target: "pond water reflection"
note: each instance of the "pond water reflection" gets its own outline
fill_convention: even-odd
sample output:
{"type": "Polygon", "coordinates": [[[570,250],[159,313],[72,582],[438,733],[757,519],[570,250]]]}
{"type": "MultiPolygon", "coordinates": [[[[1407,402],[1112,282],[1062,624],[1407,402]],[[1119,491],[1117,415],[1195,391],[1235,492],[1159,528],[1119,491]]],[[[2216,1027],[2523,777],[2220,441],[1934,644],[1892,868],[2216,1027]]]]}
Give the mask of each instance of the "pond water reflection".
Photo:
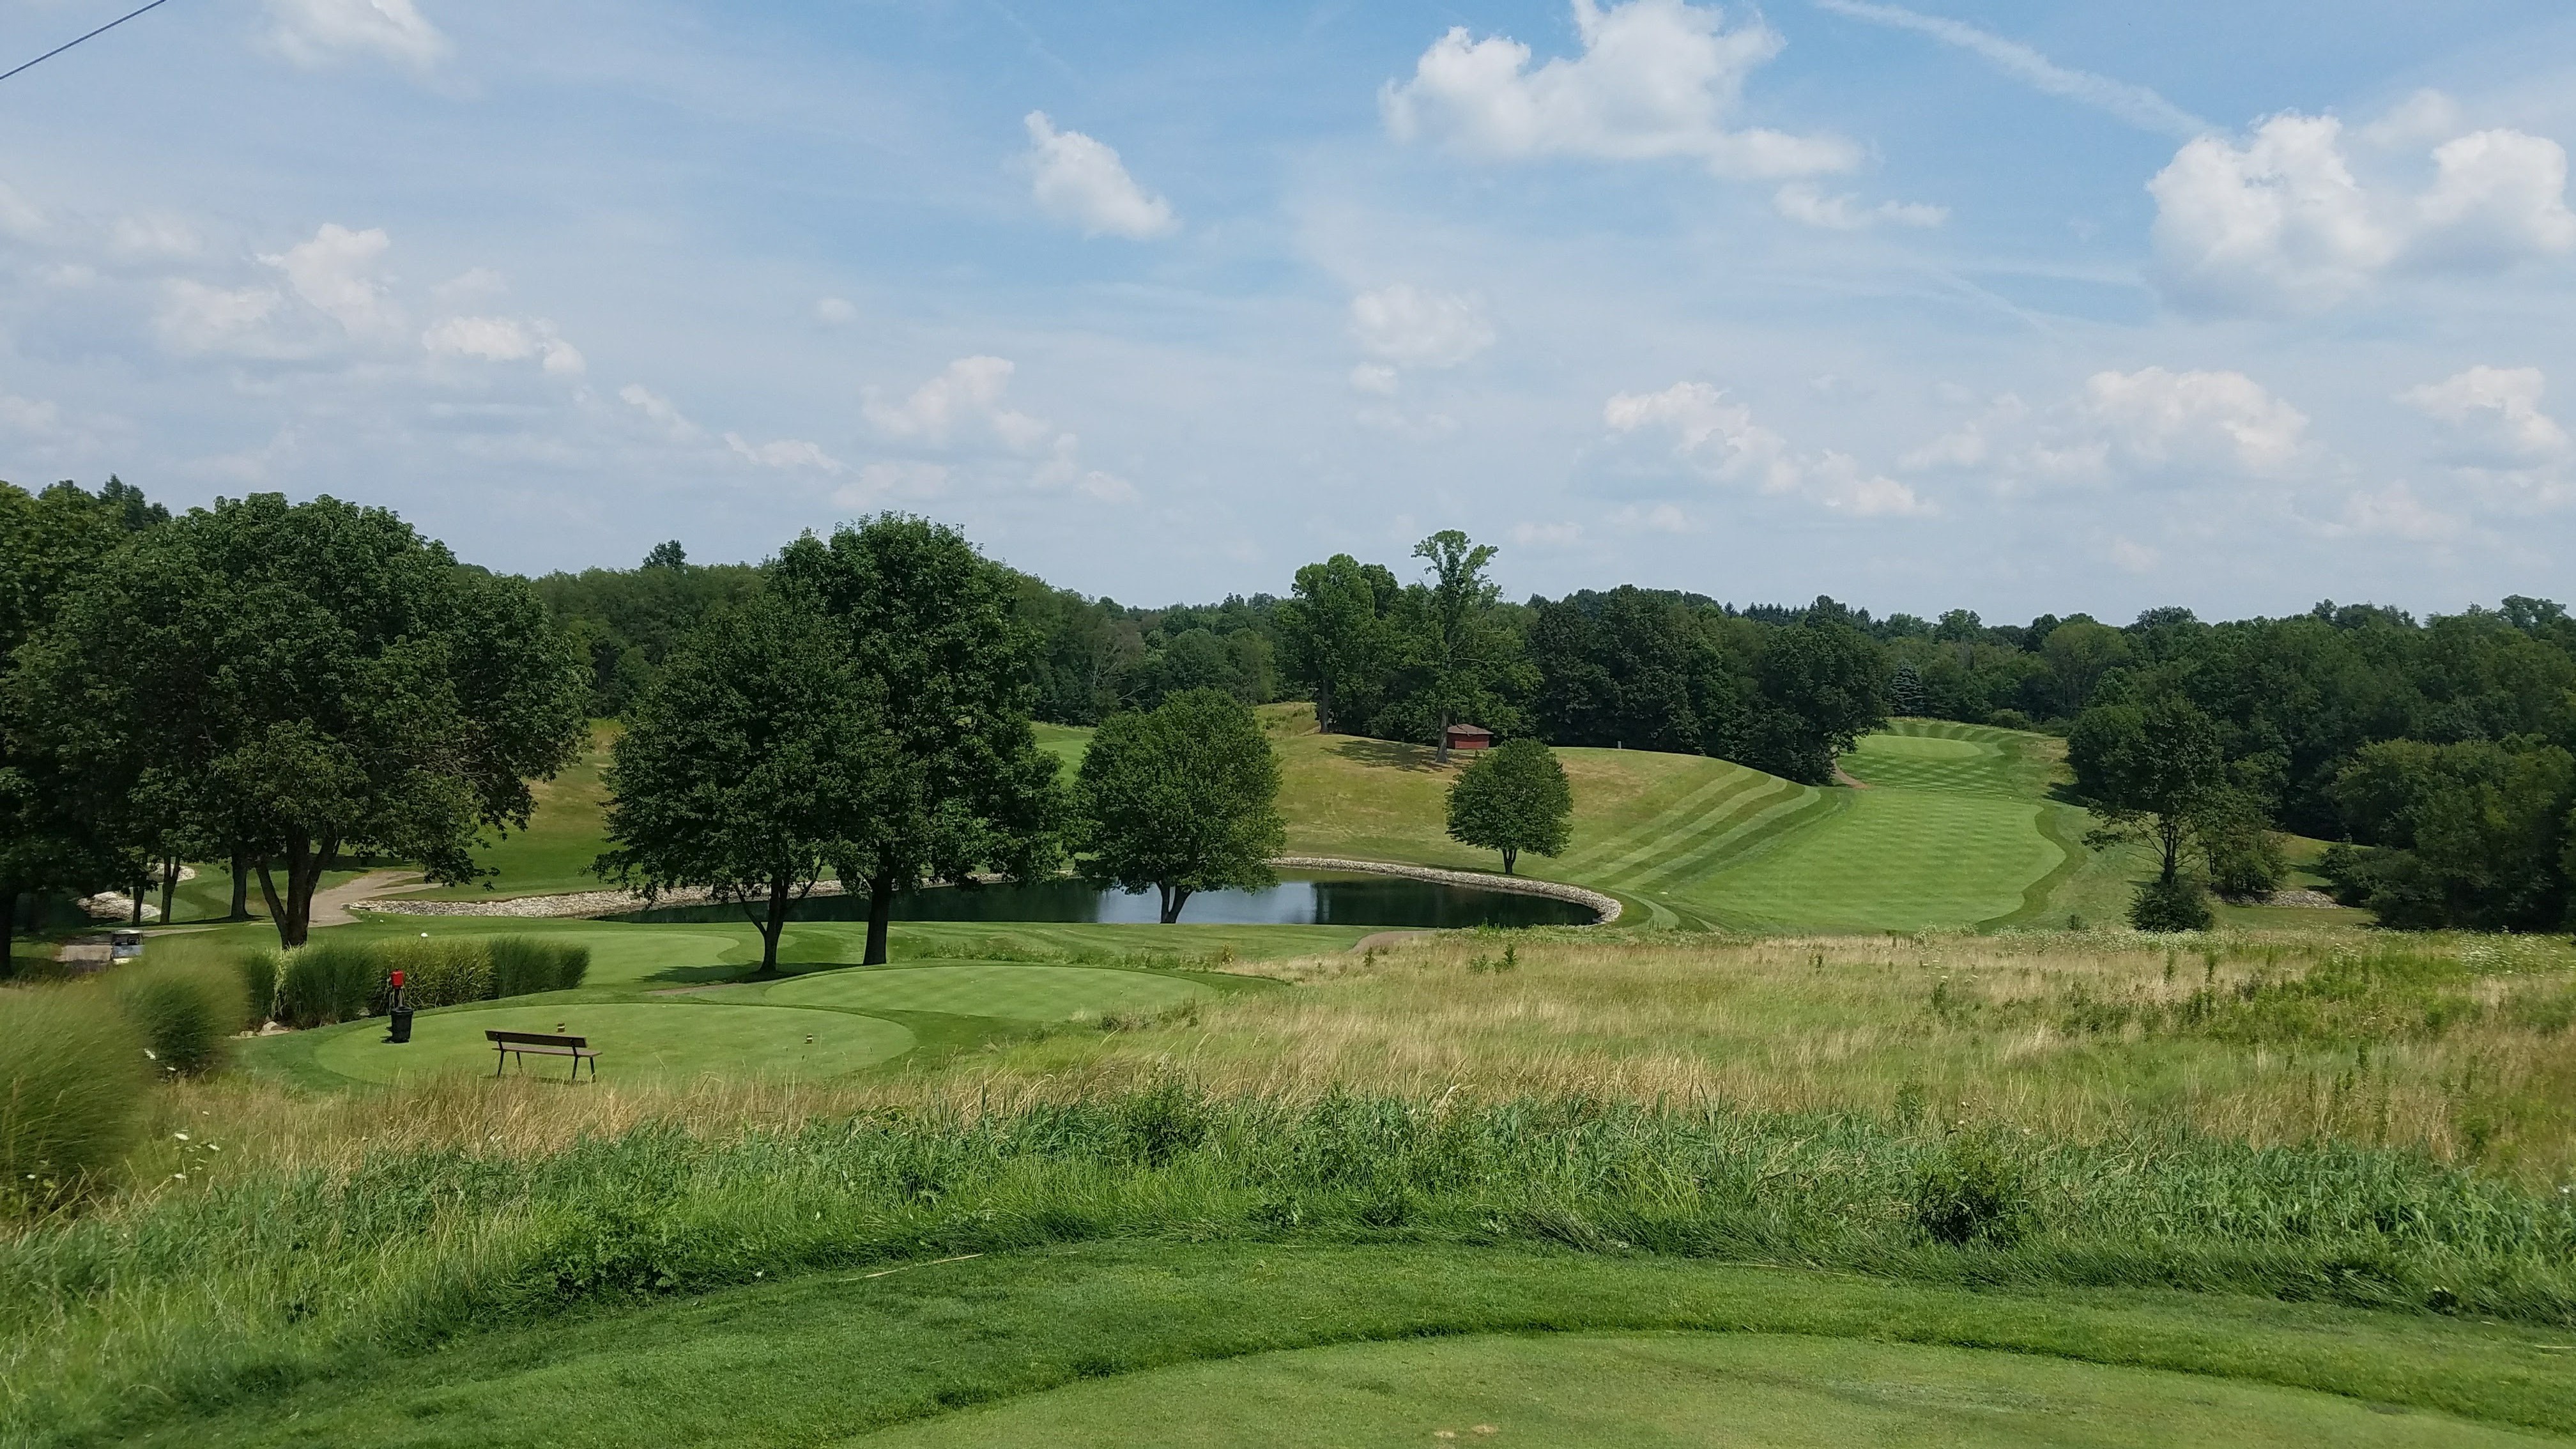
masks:
{"type": "MultiPolygon", "coordinates": [[[[1595,919],[1592,910],[1567,900],[1375,875],[1288,875],[1266,890],[1205,892],[1189,898],[1180,918],[1188,924],[1326,924],[1435,928],[1585,924],[1595,919]]],[[[892,918],[904,921],[1155,923],[1158,913],[1156,895],[1101,891],[1079,881],[1060,880],[1022,886],[930,887],[898,895],[892,918]]],[[[641,923],[742,921],[741,908],[729,905],[665,906],[611,918],[641,923]]],[[[813,897],[794,908],[792,919],[803,921],[861,921],[868,915],[864,896],[813,897]]]]}

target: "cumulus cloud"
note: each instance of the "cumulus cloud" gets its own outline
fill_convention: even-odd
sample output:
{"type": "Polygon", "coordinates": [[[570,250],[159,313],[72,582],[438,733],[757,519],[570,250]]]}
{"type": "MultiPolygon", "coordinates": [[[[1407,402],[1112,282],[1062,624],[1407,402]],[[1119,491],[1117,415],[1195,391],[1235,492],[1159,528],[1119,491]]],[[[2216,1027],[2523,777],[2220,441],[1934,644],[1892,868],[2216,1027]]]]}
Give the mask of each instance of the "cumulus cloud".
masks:
{"type": "Polygon", "coordinates": [[[1860,160],[1857,148],[1838,137],[1793,135],[1763,128],[1729,129],[1747,75],[1779,54],[1785,41],[1757,17],[1729,30],[1719,9],[1671,0],[1633,0],[1605,8],[1594,0],[1572,0],[1583,54],[1533,66],[1530,47],[1504,36],[1476,39],[1465,27],[1452,28],[1419,58],[1413,78],[1381,89],[1381,108],[1387,129],[1400,141],[1424,140],[1476,159],[1505,160],[1559,156],[1617,160],[1689,159],[1725,177],[1788,177],[1848,169],[1860,160]]]}
{"type": "Polygon", "coordinates": [[[1872,207],[1850,194],[1826,196],[1810,183],[1785,184],[1774,196],[1775,207],[1782,215],[1808,225],[1835,230],[1857,231],[1888,223],[1916,227],[1937,227],[1948,221],[1948,209],[1933,204],[1884,201],[1872,207]]]}
{"type": "Polygon", "coordinates": [[[2127,480],[2288,477],[2313,458],[2306,416],[2243,373],[2231,371],[2176,371],[2150,366],[2133,372],[2103,371],[2093,375],[2075,396],[2047,410],[2036,410],[2012,394],[1998,398],[1983,413],[1905,455],[1899,466],[1909,470],[1984,470],[2006,485],[2024,482],[2104,483],[2127,480]]]}
{"type": "Polygon", "coordinates": [[[400,329],[403,314],[384,284],[369,275],[391,244],[388,234],[380,228],[358,231],[326,222],[311,239],[275,255],[262,255],[260,260],[284,273],[291,289],[308,304],[332,317],[352,337],[380,337],[400,329]]]}
{"type": "Polygon", "coordinates": [[[2503,368],[2482,365],[2470,368],[2443,380],[2419,386],[2399,395],[2401,400],[2447,428],[2457,461],[2511,466],[2566,458],[2574,447],[2565,428],[2540,408],[2546,379],[2539,367],[2503,368]]]}
{"type": "Polygon", "coordinates": [[[353,59],[387,59],[423,72],[434,67],[451,52],[448,40],[418,12],[411,0],[268,0],[270,45],[292,63],[312,70],[353,59]]]}
{"type": "Polygon", "coordinates": [[[964,432],[981,429],[1014,450],[1027,451],[1044,443],[1053,431],[1045,421],[1009,408],[1002,400],[1016,367],[1010,360],[985,354],[953,360],[941,373],[922,384],[900,403],[888,403],[872,388],[864,396],[863,415],[881,433],[892,439],[945,445],[964,432]]]}
{"type": "Polygon", "coordinates": [[[186,257],[197,254],[201,244],[193,229],[181,220],[162,216],[129,216],[117,219],[108,229],[107,247],[115,255],[128,258],[186,257]]]}
{"type": "Polygon", "coordinates": [[[515,318],[458,316],[444,320],[424,332],[421,343],[431,354],[468,357],[495,362],[512,362],[537,357],[546,373],[572,375],[583,373],[586,363],[579,351],[557,334],[553,323],[541,319],[525,322],[515,318]]]}
{"type": "Polygon", "coordinates": [[[2350,136],[2338,118],[2285,113],[2266,120],[2241,142],[2216,135],[2193,140],[2148,184],[2158,209],[2153,231],[2165,292],[2186,307],[2212,311],[2317,310],[2353,299],[2396,271],[2487,270],[2576,250],[2576,217],[2566,206],[2567,154],[2557,142],[2512,129],[2488,129],[2455,136],[2430,149],[2434,180],[2419,192],[2380,176],[2396,147],[2422,144],[2423,127],[2449,117],[2420,96],[2385,123],[2350,136]]]}
{"type": "MultiPolygon", "coordinates": [[[[1477,297],[1425,292],[1405,283],[1355,295],[1351,305],[1353,331],[1364,350],[1392,365],[1437,369],[1457,366],[1493,345],[1496,335],[1477,297]]],[[[1373,390],[1392,391],[1393,377],[1387,374],[1383,388],[1364,382],[1355,372],[1353,382],[1373,390]]]]}
{"type": "Polygon", "coordinates": [[[165,281],[162,304],[155,317],[156,329],[167,348],[184,353],[209,352],[267,353],[275,351],[266,326],[284,302],[281,293],[269,287],[226,289],[183,278],[165,281]]]}
{"type": "Polygon", "coordinates": [[[48,227],[44,214],[14,188],[0,181],[0,233],[24,239],[32,239],[42,234],[48,227]]]}
{"type": "Polygon", "coordinates": [[[1614,395],[1604,404],[1604,423],[1621,436],[1648,433],[1670,438],[1672,454],[1706,476],[1720,482],[1750,482],[1767,494],[1799,496],[1832,510],[1860,516],[1928,514],[1936,510],[1904,483],[1866,470],[1848,455],[1830,451],[1810,454],[1795,453],[1782,435],[1756,422],[1750,410],[1710,384],[1684,381],[1656,393],[1614,395]]]}
{"type": "Polygon", "coordinates": [[[939,448],[985,440],[1020,454],[1044,453],[1028,479],[1040,489],[1068,489],[1108,502],[1131,502],[1138,496],[1133,485],[1113,474],[1081,464],[1077,434],[1058,431],[1045,420],[1008,407],[1004,396],[1016,367],[1008,359],[981,355],[957,359],[899,403],[889,402],[873,388],[864,393],[863,414],[883,438],[939,448]]]}
{"type": "Polygon", "coordinates": [[[640,384],[630,383],[619,389],[618,398],[661,430],[674,442],[692,442],[704,437],[703,430],[683,415],[668,398],[653,392],[640,384]]]}
{"type": "Polygon", "coordinates": [[[1026,159],[1031,169],[1034,200],[1046,214],[1081,228],[1086,236],[1111,235],[1141,240],[1167,235],[1179,226],[1169,202],[1144,190],[1126,170],[1115,149],[1079,131],[1057,131],[1043,112],[1031,111],[1024,119],[1031,143],[1026,159]]]}

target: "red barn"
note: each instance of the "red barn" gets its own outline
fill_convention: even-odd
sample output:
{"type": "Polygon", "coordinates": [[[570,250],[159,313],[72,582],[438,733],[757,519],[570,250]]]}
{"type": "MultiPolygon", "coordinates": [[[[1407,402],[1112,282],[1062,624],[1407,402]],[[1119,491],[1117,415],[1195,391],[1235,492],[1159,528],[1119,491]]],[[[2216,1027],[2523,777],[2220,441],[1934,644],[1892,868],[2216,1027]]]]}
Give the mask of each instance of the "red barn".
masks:
{"type": "Polygon", "coordinates": [[[1450,751],[1462,751],[1483,750],[1492,747],[1494,737],[1489,730],[1469,724],[1454,724],[1447,727],[1443,747],[1450,751]]]}

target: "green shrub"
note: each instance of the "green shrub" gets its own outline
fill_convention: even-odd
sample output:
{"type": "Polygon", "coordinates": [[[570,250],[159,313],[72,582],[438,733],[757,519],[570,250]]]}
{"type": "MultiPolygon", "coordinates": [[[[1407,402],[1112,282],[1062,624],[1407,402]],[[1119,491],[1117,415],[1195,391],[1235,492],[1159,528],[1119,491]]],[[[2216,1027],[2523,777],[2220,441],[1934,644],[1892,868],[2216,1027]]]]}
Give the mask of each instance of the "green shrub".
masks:
{"type": "Polygon", "coordinates": [[[195,1076],[219,1065],[230,1039],[248,1014],[239,974],[217,962],[183,959],[157,963],[141,963],[118,972],[111,982],[119,1006],[143,1037],[147,1054],[166,1073],[195,1076]]]}
{"type": "Polygon", "coordinates": [[[379,980],[389,979],[390,972],[400,970],[406,975],[405,1002],[414,1009],[428,1009],[490,999],[493,994],[493,963],[486,941],[477,938],[445,939],[423,937],[376,943],[372,948],[379,980]]]}
{"type": "Polygon", "coordinates": [[[2140,887],[2129,911],[2130,924],[2142,932],[2206,931],[2214,922],[2204,886],[2196,879],[2179,875],[2171,881],[2155,880],[2140,887]]]}
{"type": "Polygon", "coordinates": [[[358,1019],[369,1014],[380,994],[384,975],[377,962],[377,953],[360,943],[328,939],[309,943],[286,954],[277,984],[275,1019],[299,1029],[358,1019]]]}
{"type": "Polygon", "coordinates": [[[2210,885],[2223,898],[2237,903],[2261,902],[2277,889],[2287,869],[2278,835],[2266,829],[2250,828],[2222,832],[2209,842],[2210,885]]]}
{"type": "Polygon", "coordinates": [[[140,1129],[149,1069],[141,1035],[106,992],[88,985],[0,990],[0,1208],[41,1207],[73,1194],[124,1157],[140,1129]]]}
{"type": "Polygon", "coordinates": [[[275,1009],[280,978],[283,966],[282,953],[274,948],[260,948],[239,953],[230,959],[241,986],[245,1009],[244,1029],[256,1029],[272,1018],[275,1009]]]}
{"type": "Polygon", "coordinates": [[[1939,1157],[1922,1167],[1916,1177],[1912,1215],[1917,1226],[1934,1241],[1957,1248],[1980,1242],[2003,1249],[2018,1244],[2029,1229],[2030,1208],[2021,1170],[1991,1142],[1981,1138],[1954,1137],[1939,1157]]]}
{"type": "Polygon", "coordinates": [[[558,943],[531,937],[499,937],[488,940],[494,996],[505,997],[577,988],[585,979],[591,954],[586,946],[558,943]]]}

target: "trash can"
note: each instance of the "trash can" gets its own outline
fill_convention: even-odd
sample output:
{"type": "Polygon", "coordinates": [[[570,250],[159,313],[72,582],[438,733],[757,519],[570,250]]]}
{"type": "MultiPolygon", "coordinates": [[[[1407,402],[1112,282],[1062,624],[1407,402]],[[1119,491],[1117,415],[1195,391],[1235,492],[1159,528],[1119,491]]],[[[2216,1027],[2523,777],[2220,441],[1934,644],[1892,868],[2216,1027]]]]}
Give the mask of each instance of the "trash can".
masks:
{"type": "Polygon", "coordinates": [[[396,1044],[407,1044],[411,1040],[413,1012],[409,1007],[395,1007],[389,1011],[389,1033],[387,1041],[396,1044]]]}

